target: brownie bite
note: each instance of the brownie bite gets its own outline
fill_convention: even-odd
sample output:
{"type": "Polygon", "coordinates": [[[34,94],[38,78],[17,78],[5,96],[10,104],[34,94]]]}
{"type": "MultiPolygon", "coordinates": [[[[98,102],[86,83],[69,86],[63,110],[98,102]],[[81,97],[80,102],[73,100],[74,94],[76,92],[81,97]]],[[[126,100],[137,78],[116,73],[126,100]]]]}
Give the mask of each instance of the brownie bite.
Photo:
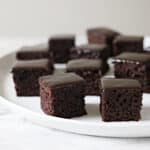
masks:
{"type": "Polygon", "coordinates": [[[15,65],[12,70],[14,83],[15,83],[15,87],[17,95],[18,96],[39,96],[39,88],[38,79],[40,76],[52,74],[53,70],[53,64],[47,59],[41,59],[37,60],[23,61],[18,61],[15,65]]]}
{"type": "Polygon", "coordinates": [[[85,98],[85,83],[84,79],[77,75],[73,73],[65,73],[67,74],[48,76],[44,76],[39,79],[40,89],[41,103],[41,107],[42,109],[46,114],[64,118],[69,118],[81,116],[86,114],[85,107],[84,96],[85,98]]]}
{"type": "Polygon", "coordinates": [[[117,36],[113,42],[113,50],[115,55],[117,55],[121,53],[122,52],[143,52],[143,43],[144,37],[140,36],[131,36],[119,35],[121,36],[117,36]]]}
{"type": "Polygon", "coordinates": [[[110,55],[110,49],[104,44],[84,44],[86,45],[82,45],[71,48],[70,57],[70,59],[77,59],[81,58],[94,59],[99,59],[106,60],[110,55]]]}
{"type": "Polygon", "coordinates": [[[101,82],[102,89],[101,98],[101,103],[100,107],[102,118],[102,120],[107,122],[114,121],[138,121],[141,117],[140,113],[142,104],[142,89],[140,84],[137,80],[129,79],[116,79],[111,78],[107,79],[102,79],[101,82]]]}
{"type": "Polygon", "coordinates": [[[28,60],[41,59],[45,58],[53,60],[52,59],[52,52],[49,51],[48,44],[40,44],[32,46],[27,46],[23,47],[17,51],[16,56],[17,59],[20,60],[28,60]]]}
{"type": "Polygon", "coordinates": [[[88,95],[100,95],[100,79],[105,72],[106,72],[108,68],[107,64],[103,63],[104,62],[100,60],[86,59],[75,59],[77,60],[72,60],[68,62],[66,70],[68,71],[66,72],[73,72],[84,78],[86,82],[86,87],[85,94],[88,95]]]}
{"type": "Polygon", "coordinates": [[[53,52],[54,62],[59,63],[65,63],[69,60],[70,54],[70,49],[75,46],[75,36],[73,35],[58,35],[56,36],[52,36],[49,40],[49,49],[53,52]]]}
{"type": "Polygon", "coordinates": [[[125,78],[138,79],[141,84],[143,88],[143,91],[147,93],[150,93],[150,54],[142,53],[136,53],[126,52],[114,57],[113,61],[114,65],[115,70],[114,68],[115,77],[118,78],[125,78]]]}
{"type": "Polygon", "coordinates": [[[92,28],[87,30],[88,42],[94,44],[105,44],[109,46],[111,51],[111,55],[113,55],[112,47],[112,43],[115,37],[119,35],[120,34],[116,31],[105,27],[98,27],[96,28],[92,28]]]}

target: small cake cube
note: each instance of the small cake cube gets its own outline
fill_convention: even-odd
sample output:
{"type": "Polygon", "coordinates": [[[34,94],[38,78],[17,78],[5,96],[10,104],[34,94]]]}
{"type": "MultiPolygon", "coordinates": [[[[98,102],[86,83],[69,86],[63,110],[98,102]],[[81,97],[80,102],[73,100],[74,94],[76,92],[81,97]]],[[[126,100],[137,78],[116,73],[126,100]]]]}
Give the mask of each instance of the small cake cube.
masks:
{"type": "Polygon", "coordinates": [[[53,70],[53,64],[47,59],[41,59],[37,60],[23,61],[18,61],[15,65],[12,70],[14,83],[15,83],[15,87],[17,95],[18,96],[39,96],[39,88],[38,79],[40,76],[52,74],[53,70]]]}
{"type": "Polygon", "coordinates": [[[100,79],[105,72],[106,72],[108,68],[107,64],[103,63],[104,62],[100,60],[86,59],[75,59],[77,60],[72,60],[68,62],[66,70],[68,71],[66,72],[73,72],[84,78],[87,84],[86,83],[86,87],[85,94],[88,95],[100,95],[100,79]]]}
{"type": "Polygon", "coordinates": [[[143,52],[143,43],[144,37],[140,36],[135,36],[129,35],[127,36],[123,35],[119,35],[121,36],[117,36],[113,42],[113,50],[115,55],[117,55],[121,53],[122,52],[143,52]]]}
{"type": "Polygon", "coordinates": [[[77,59],[81,58],[94,59],[99,59],[106,60],[110,55],[110,49],[104,44],[84,44],[86,45],[82,45],[71,48],[70,57],[70,59],[77,59]]]}
{"type": "Polygon", "coordinates": [[[87,30],[88,42],[92,44],[104,44],[108,45],[111,49],[111,55],[113,55],[112,47],[112,43],[115,37],[119,35],[119,33],[117,31],[110,29],[106,27],[99,27],[95,28],[92,28],[87,30]]]}
{"type": "Polygon", "coordinates": [[[144,92],[149,93],[150,93],[150,54],[142,53],[137,53],[125,52],[113,58],[114,68],[114,73],[116,78],[125,78],[138,79],[141,84],[144,92]]]}
{"type": "Polygon", "coordinates": [[[75,36],[73,35],[55,35],[57,36],[52,36],[49,40],[49,49],[53,52],[54,62],[59,63],[65,63],[69,60],[70,56],[70,49],[75,46],[75,36]]]}
{"type": "Polygon", "coordinates": [[[60,75],[44,76],[39,79],[40,89],[41,103],[41,107],[42,109],[46,114],[64,118],[69,118],[81,116],[86,114],[85,107],[84,96],[85,98],[85,83],[84,79],[75,74],[71,73],[67,73],[60,75]]]}
{"type": "Polygon", "coordinates": [[[140,113],[142,104],[142,89],[140,84],[137,80],[129,79],[116,79],[111,78],[107,79],[102,79],[101,84],[102,87],[100,111],[101,111],[102,120],[107,122],[114,121],[138,121],[141,117],[140,113]]]}
{"type": "Polygon", "coordinates": [[[50,52],[47,44],[40,44],[32,46],[27,46],[23,47],[17,51],[16,56],[17,59],[20,60],[28,60],[41,59],[45,58],[53,60],[52,59],[52,52],[50,52]]]}

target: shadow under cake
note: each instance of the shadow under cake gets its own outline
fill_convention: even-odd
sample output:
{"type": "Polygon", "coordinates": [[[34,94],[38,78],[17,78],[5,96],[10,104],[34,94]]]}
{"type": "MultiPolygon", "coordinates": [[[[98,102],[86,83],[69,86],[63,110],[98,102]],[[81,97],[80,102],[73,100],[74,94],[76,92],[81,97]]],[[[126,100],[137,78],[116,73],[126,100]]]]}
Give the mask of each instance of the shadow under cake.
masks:
{"type": "Polygon", "coordinates": [[[69,118],[81,116],[86,114],[85,107],[84,96],[85,98],[85,83],[84,79],[77,75],[73,73],[68,73],[60,75],[44,76],[39,79],[40,89],[41,103],[41,107],[44,112],[49,115],[57,116],[58,117],[69,118]]]}
{"type": "Polygon", "coordinates": [[[102,120],[107,122],[114,121],[138,121],[141,117],[140,110],[141,112],[142,100],[142,89],[140,84],[137,80],[129,79],[115,79],[111,78],[109,79],[102,79],[101,81],[102,91],[101,96],[101,100],[100,109],[102,117],[102,120]]]}
{"type": "Polygon", "coordinates": [[[39,96],[39,88],[38,79],[40,76],[52,74],[53,72],[53,64],[47,59],[41,59],[37,60],[21,61],[17,61],[15,65],[12,70],[14,83],[15,83],[15,87],[17,95],[18,96],[39,96]]]}
{"type": "Polygon", "coordinates": [[[146,53],[137,53],[125,52],[113,58],[114,68],[114,73],[116,78],[125,78],[138,79],[141,84],[144,92],[149,93],[150,93],[150,54],[146,53]]]}

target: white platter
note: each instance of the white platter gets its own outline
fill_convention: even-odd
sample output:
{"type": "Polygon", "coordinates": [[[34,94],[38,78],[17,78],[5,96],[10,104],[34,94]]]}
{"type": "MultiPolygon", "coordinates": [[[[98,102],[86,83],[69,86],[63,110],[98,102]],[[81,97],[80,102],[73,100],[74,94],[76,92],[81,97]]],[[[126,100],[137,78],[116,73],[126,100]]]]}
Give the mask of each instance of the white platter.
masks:
{"type": "Polygon", "coordinates": [[[86,97],[86,107],[88,114],[87,116],[70,119],[66,119],[55,117],[45,115],[41,110],[40,105],[40,98],[38,97],[21,97],[23,98],[16,97],[13,81],[12,82],[11,68],[15,61],[15,52],[12,52],[0,58],[0,95],[1,95],[0,99],[0,103],[7,105],[13,109],[13,110],[23,114],[25,118],[35,123],[37,123],[43,126],[69,132],[80,134],[90,135],[94,136],[117,137],[150,137],[150,95],[146,94],[143,95],[143,99],[142,118],[139,122],[114,122],[106,123],[101,120],[101,117],[99,113],[99,104],[100,98],[98,97],[86,97]]]}

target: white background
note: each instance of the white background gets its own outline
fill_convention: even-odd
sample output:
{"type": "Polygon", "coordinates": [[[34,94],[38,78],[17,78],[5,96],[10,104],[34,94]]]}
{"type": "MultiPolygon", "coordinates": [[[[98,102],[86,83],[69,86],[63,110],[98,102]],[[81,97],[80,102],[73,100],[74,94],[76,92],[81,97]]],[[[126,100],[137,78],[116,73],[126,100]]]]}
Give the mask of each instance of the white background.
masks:
{"type": "Polygon", "coordinates": [[[52,34],[59,33],[73,33],[80,34],[84,33],[85,29],[89,27],[99,26],[103,25],[104,26],[108,26],[118,30],[124,33],[133,34],[150,34],[150,21],[149,17],[150,11],[149,7],[150,5],[150,0],[0,0],[0,37],[12,37],[16,36],[21,37],[19,36],[36,37],[47,37],[52,34]]]}

